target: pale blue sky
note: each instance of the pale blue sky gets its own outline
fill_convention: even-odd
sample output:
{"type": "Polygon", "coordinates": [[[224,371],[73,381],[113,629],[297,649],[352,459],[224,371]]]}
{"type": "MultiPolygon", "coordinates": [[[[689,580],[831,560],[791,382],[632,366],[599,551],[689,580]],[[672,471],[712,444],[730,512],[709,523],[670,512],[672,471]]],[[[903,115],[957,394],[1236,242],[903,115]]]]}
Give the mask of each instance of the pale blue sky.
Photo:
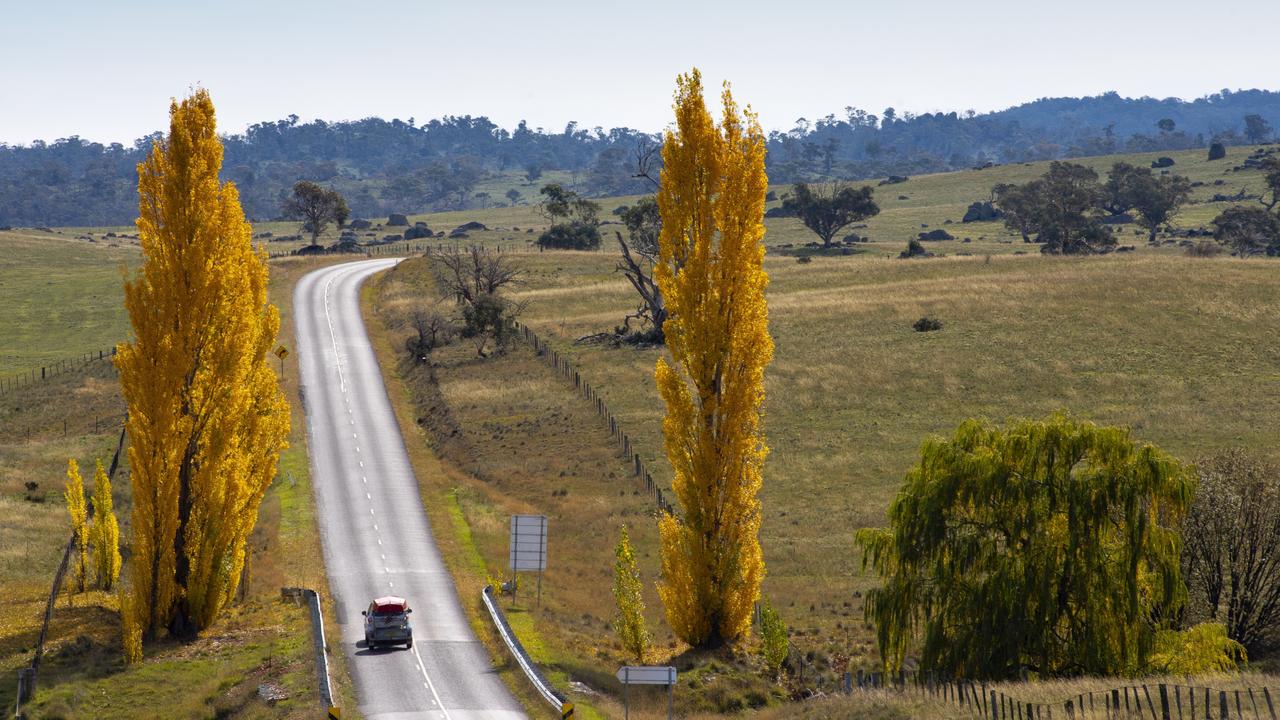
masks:
{"type": "Polygon", "coordinates": [[[1280,88],[1280,62],[1276,41],[1280,4],[1272,0],[1229,3],[1077,0],[1051,3],[1025,1],[847,0],[698,2],[659,0],[631,3],[561,1],[284,0],[0,0],[0,142],[20,143],[77,135],[97,141],[128,141],[165,125],[168,99],[198,84],[212,91],[225,133],[289,115],[337,120],[374,116],[425,119],[451,114],[486,115],[507,128],[526,118],[532,126],[559,130],[571,119],[586,127],[628,126],[653,131],[667,125],[675,74],[697,65],[713,87],[728,78],[739,101],[754,105],[767,129],[788,129],[797,117],[817,118],[853,105],[878,114],[887,105],[902,111],[992,110],[1042,97],[1119,91],[1122,95],[1195,98],[1224,88],[1280,88]]]}

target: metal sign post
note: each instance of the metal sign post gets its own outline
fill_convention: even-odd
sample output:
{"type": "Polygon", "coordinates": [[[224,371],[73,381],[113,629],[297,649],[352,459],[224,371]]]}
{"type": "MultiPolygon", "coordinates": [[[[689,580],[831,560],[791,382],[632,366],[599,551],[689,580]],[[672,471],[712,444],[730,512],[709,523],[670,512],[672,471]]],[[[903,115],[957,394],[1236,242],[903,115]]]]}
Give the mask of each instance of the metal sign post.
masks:
{"type": "Polygon", "coordinates": [[[624,689],[624,718],[629,718],[629,685],[665,685],[669,687],[668,720],[673,717],[673,709],[674,687],[676,683],[677,675],[676,668],[669,666],[624,666],[617,671],[616,676],[623,685],[624,689]]]}
{"type": "Polygon", "coordinates": [[[540,605],[541,573],[545,572],[547,555],[547,517],[540,515],[512,515],[511,520],[509,551],[509,568],[513,573],[513,604],[518,581],[518,572],[523,571],[534,571],[538,573],[538,601],[540,605]]]}
{"type": "Polygon", "coordinates": [[[283,345],[279,345],[273,353],[279,358],[280,364],[280,375],[282,379],[284,376],[284,362],[289,354],[289,350],[283,345]]]}

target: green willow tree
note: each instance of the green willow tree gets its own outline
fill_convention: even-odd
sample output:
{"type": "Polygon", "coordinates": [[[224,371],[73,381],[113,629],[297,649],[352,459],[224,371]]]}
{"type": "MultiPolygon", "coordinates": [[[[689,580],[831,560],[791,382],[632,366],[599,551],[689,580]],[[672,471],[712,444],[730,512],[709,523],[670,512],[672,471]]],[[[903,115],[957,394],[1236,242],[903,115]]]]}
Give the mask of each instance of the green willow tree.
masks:
{"type": "Polygon", "coordinates": [[[950,439],[934,438],[923,443],[919,465],[910,470],[889,512],[891,528],[861,530],[856,539],[885,585],[867,594],[866,615],[876,626],[881,654],[888,668],[899,668],[908,650],[919,650],[924,669],[971,678],[1012,678],[1024,667],[1042,677],[1087,674],[1133,674],[1145,668],[1157,635],[1183,604],[1186,592],[1180,573],[1180,536],[1177,529],[1195,488],[1194,474],[1187,467],[1151,445],[1136,446],[1127,429],[1099,426],[1056,414],[1045,421],[1022,420],[1002,430],[977,419],[963,422],[950,439]]]}

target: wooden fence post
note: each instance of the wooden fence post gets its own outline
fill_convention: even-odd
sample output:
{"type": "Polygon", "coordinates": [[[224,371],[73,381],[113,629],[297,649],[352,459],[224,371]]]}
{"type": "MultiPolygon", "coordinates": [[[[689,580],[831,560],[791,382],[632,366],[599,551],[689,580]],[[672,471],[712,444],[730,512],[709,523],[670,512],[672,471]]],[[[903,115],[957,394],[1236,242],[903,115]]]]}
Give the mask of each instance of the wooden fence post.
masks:
{"type": "Polygon", "coordinates": [[[1226,691],[1219,691],[1219,715],[1220,719],[1225,720],[1230,717],[1228,704],[1228,700],[1226,691]]]}
{"type": "Polygon", "coordinates": [[[1278,720],[1275,708],[1268,688],[1264,687],[1262,690],[1271,720],[1278,720]]]}

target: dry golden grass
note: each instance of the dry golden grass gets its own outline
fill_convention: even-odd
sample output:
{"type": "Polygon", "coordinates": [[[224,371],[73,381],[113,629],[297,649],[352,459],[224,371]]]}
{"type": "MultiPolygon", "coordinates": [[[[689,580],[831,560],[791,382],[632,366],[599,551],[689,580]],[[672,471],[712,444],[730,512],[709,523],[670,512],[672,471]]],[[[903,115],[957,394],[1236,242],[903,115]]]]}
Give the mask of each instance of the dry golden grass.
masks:
{"type": "MultiPolygon", "coordinates": [[[[1280,351],[1280,322],[1271,311],[1280,281],[1271,263],[1142,254],[1096,258],[996,257],[910,262],[869,258],[819,258],[806,265],[769,257],[771,326],[778,349],[768,373],[765,429],[773,452],[766,466],[764,543],[769,572],[765,587],[803,639],[798,641],[864,656],[870,652],[857,595],[868,585],[850,541],[855,528],[882,523],[886,507],[925,436],[948,432],[966,417],[1042,416],[1061,408],[1099,422],[1131,426],[1139,440],[1154,442],[1188,460],[1208,450],[1237,443],[1271,453],[1280,398],[1273,361],[1280,351]],[[927,313],[944,321],[941,332],[916,333],[910,323],[927,313]]],[[[525,320],[564,354],[573,358],[632,434],[648,463],[662,471],[660,405],[651,375],[659,350],[574,345],[574,338],[613,327],[632,306],[631,296],[605,256],[544,254],[530,257],[529,283],[516,297],[529,302],[525,320]],[[566,265],[575,269],[563,286],[555,280],[566,265]]]]}
{"type": "MultiPolygon", "coordinates": [[[[1268,311],[1280,281],[1270,263],[1140,254],[1099,258],[992,257],[948,258],[925,263],[856,258],[819,258],[807,265],[769,258],[771,325],[779,349],[768,376],[766,431],[773,451],[766,467],[764,545],[769,574],[764,588],[792,627],[794,647],[867,667],[875,651],[862,617],[860,594],[869,584],[850,541],[855,528],[883,523],[884,511],[924,437],[949,431],[965,417],[1041,416],[1062,408],[1100,422],[1130,425],[1139,439],[1154,442],[1185,458],[1228,444],[1246,444],[1270,453],[1280,402],[1273,361],[1280,353],[1280,321],[1268,311]],[[942,332],[916,333],[909,325],[925,313],[944,320],[942,332]]],[[[601,590],[608,587],[610,528],[596,528],[590,515],[625,513],[626,501],[598,494],[614,481],[595,467],[594,453],[612,448],[586,403],[521,347],[502,358],[478,361],[465,343],[436,354],[439,395],[419,405],[418,416],[430,424],[445,416],[450,432],[435,445],[480,481],[459,480],[461,509],[491,573],[504,566],[506,513],[533,510],[563,517],[566,503],[549,492],[566,487],[575,521],[552,524],[580,553],[573,570],[601,590]]],[[[606,256],[587,253],[547,253],[521,257],[529,272],[516,297],[529,303],[524,320],[578,365],[620,418],[657,476],[666,477],[660,434],[662,409],[652,385],[652,368],[660,350],[573,344],[575,338],[612,327],[632,307],[629,291],[606,256]]],[[[555,651],[591,639],[612,645],[610,597],[599,591],[593,601],[579,600],[555,626],[535,622],[551,662],[575,678],[592,676],[590,668],[575,668],[555,651]],[[593,619],[575,626],[571,613],[580,611],[593,619]]],[[[394,333],[406,333],[401,314],[417,302],[434,299],[423,261],[405,262],[379,289],[394,333]]],[[[634,537],[645,577],[656,577],[657,557],[650,528],[634,537]]],[[[884,716],[915,716],[926,709],[909,706],[884,716]]],[[[660,618],[653,618],[663,645],[671,640],[660,618]]],[[[592,701],[607,713],[611,699],[592,701]]]]}

